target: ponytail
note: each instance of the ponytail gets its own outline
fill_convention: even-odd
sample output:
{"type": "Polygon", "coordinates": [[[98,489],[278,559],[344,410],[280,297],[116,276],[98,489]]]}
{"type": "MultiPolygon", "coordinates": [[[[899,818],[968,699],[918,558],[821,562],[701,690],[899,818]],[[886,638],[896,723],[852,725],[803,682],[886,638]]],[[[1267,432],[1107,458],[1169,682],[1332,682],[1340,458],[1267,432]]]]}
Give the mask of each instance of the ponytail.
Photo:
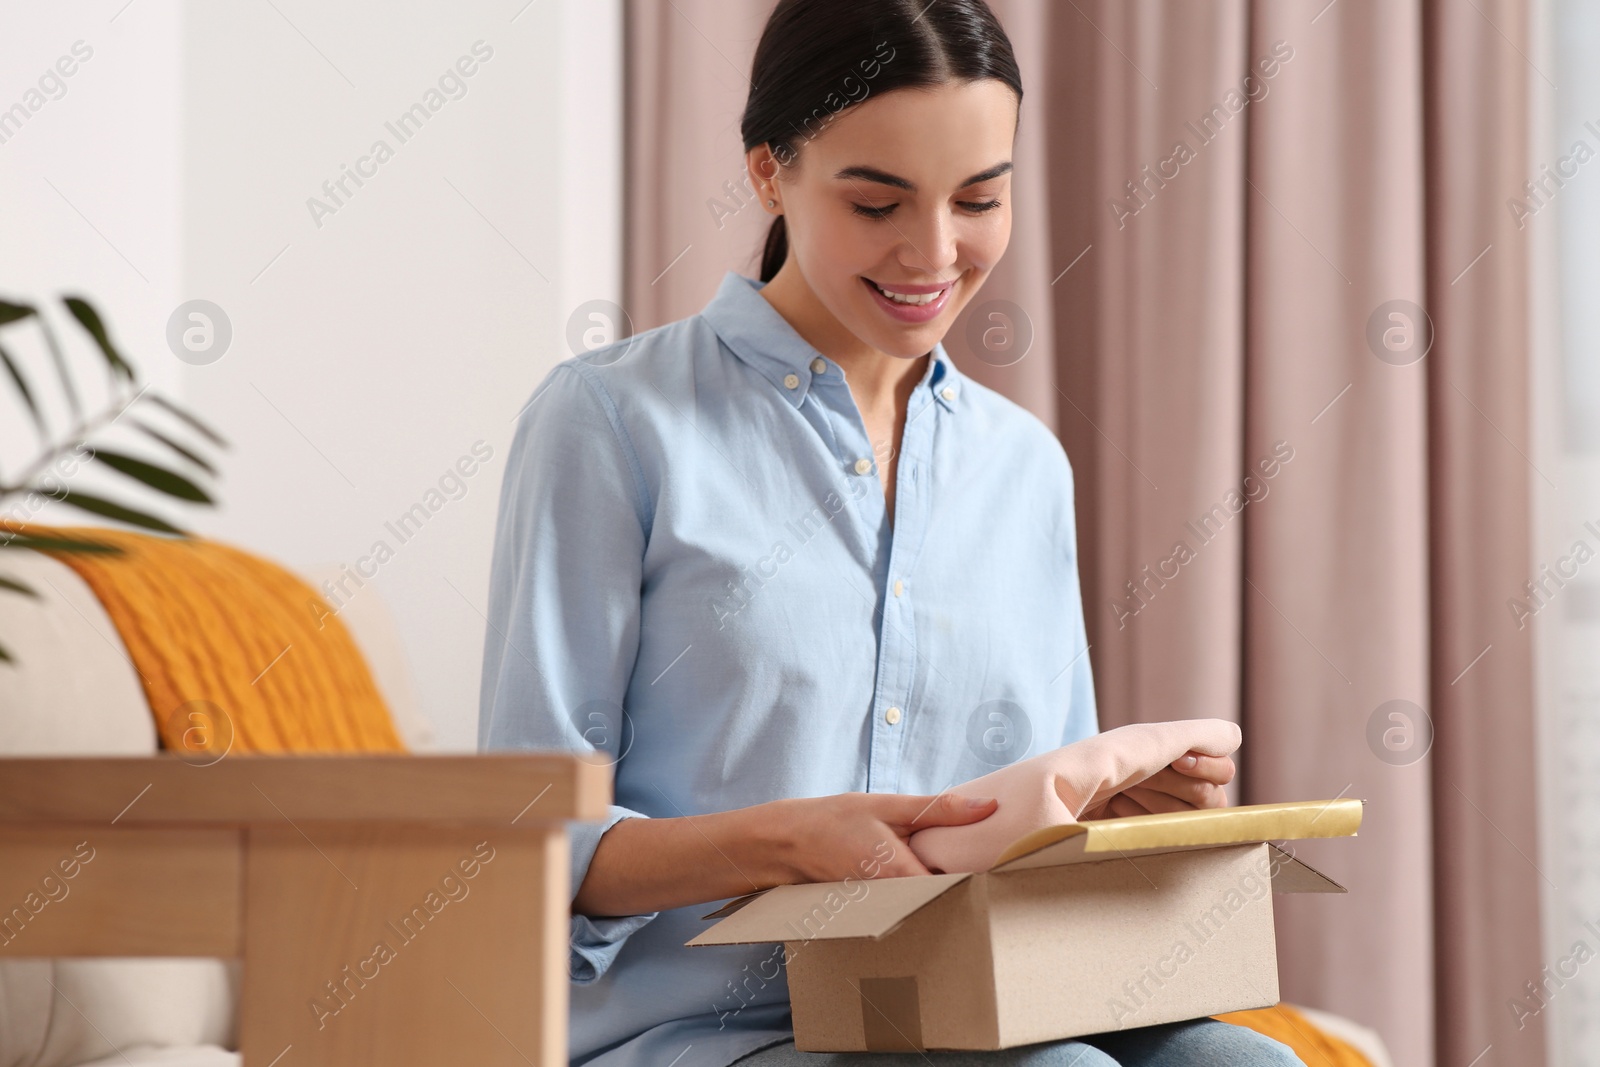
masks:
{"type": "Polygon", "coordinates": [[[774,278],[786,260],[788,244],[784,216],[778,215],[772,222],[767,235],[761,261],[760,281],[769,282],[774,278]]]}

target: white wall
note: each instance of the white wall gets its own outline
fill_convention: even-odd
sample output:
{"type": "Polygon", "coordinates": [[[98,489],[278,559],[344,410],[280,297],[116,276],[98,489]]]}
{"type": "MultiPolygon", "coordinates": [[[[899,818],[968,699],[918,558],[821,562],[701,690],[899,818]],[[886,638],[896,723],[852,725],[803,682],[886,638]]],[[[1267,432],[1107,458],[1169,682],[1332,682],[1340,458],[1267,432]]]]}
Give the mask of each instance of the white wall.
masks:
{"type": "Polygon", "coordinates": [[[1595,830],[1600,812],[1600,559],[1580,562],[1574,546],[1582,541],[1593,554],[1600,546],[1600,400],[1600,309],[1594,298],[1600,286],[1600,158],[1600,138],[1585,123],[1600,127],[1600,73],[1592,59],[1600,43],[1600,12],[1590,0],[1546,0],[1537,7],[1540,49],[1531,59],[1550,79],[1529,79],[1540,99],[1539,123],[1528,171],[1539,178],[1546,165],[1570,174],[1535,214],[1528,230],[1538,252],[1531,294],[1537,316],[1534,465],[1550,477],[1532,481],[1537,496],[1535,554],[1528,571],[1545,577],[1548,595],[1532,620],[1539,668],[1543,829],[1540,868],[1544,876],[1545,975],[1514,976],[1506,992],[1527,1002],[1526,981],[1550,982],[1547,1009],[1538,1014],[1550,1041],[1552,1067],[1600,1067],[1600,964],[1573,960],[1575,943],[1586,942],[1590,961],[1600,949],[1600,857],[1595,830]],[[1592,156],[1584,164],[1561,163],[1581,140],[1592,156]]]}
{"type": "Polygon", "coordinates": [[[504,455],[515,415],[547,370],[566,355],[566,317],[588,298],[620,300],[621,0],[481,0],[443,4],[254,0],[226,3],[113,0],[66,11],[16,1],[2,7],[0,99],[8,100],[79,37],[96,48],[64,97],[40,110],[0,152],[0,262],[7,283],[41,295],[68,281],[94,297],[144,374],[174,391],[229,436],[217,509],[166,509],[202,533],[248,547],[294,568],[339,562],[372,575],[333,597],[381,596],[398,619],[423,710],[446,748],[474,748],[489,555],[504,455]],[[231,322],[232,343],[215,362],[187,363],[167,348],[166,321],[176,305],[198,297],[216,303],[231,322]],[[149,279],[146,283],[41,180],[49,176],[149,279]],[[387,126],[416,103],[438,108],[404,140],[387,126]],[[408,539],[389,526],[419,503],[427,517],[408,539]],[[330,194],[323,187],[359,166],[369,175],[330,194]],[[474,473],[455,482],[451,470],[465,456],[474,473]],[[392,155],[360,165],[381,140],[392,155]],[[380,565],[371,554],[381,541],[393,555],[380,565]]]}
{"type": "MultiPolygon", "coordinates": [[[[177,360],[134,339],[159,336],[179,286],[181,267],[181,129],[179,13],[173,6],[150,2],[137,18],[108,4],[79,7],[4,0],[0,9],[0,206],[0,295],[26,302],[56,302],[60,293],[85,294],[111,317],[114,333],[148,355],[139,364],[156,387],[175,388],[182,370],[177,360]]],[[[8,385],[0,422],[0,468],[11,477],[36,444],[25,421],[17,422],[8,385]]],[[[3,340],[23,358],[41,354],[24,336],[8,329],[3,340]]],[[[76,329],[63,314],[56,324],[64,335],[76,329]]],[[[99,386],[99,377],[92,374],[84,385],[99,386]]]]}

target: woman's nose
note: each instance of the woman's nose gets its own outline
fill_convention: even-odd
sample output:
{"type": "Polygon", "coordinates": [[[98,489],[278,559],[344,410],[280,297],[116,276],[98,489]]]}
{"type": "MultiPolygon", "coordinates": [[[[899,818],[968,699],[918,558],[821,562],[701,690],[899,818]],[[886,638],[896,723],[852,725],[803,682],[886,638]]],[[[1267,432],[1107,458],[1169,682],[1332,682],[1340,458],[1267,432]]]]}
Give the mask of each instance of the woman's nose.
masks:
{"type": "Polygon", "coordinates": [[[948,268],[957,261],[957,241],[956,230],[947,210],[941,209],[917,218],[911,227],[902,229],[905,247],[901,251],[901,262],[913,271],[924,271],[935,278],[945,278],[948,268]]]}

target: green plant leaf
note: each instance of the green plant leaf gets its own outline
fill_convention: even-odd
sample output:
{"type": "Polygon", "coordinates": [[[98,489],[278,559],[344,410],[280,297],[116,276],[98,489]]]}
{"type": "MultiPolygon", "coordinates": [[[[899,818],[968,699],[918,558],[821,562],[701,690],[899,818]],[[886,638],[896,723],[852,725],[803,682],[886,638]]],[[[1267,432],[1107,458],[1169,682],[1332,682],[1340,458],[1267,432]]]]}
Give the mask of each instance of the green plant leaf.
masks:
{"type": "Polygon", "coordinates": [[[28,596],[34,599],[39,599],[39,594],[30,587],[19,581],[0,575],[0,589],[8,590],[28,596]]]}
{"type": "Polygon", "coordinates": [[[29,317],[36,314],[36,310],[29,305],[15,304],[8,301],[0,300],[0,326],[29,317]]]}
{"type": "Polygon", "coordinates": [[[187,537],[189,533],[152,514],[116,503],[105,498],[75,490],[59,489],[51,490],[40,487],[32,487],[36,491],[78,509],[108,518],[160,532],[176,534],[187,537]]]}
{"type": "Polygon", "coordinates": [[[0,360],[21,396],[35,424],[41,439],[48,443],[49,433],[45,422],[26,380],[10,354],[0,346],[0,360]]]}
{"type": "Polygon", "coordinates": [[[206,425],[195,416],[184,410],[174,403],[153,392],[146,395],[152,403],[161,407],[209,439],[218,446],[224,448],[230,447],[228,442],[215,431],[206,425]]]}
{"type": "Polygon", "coordinates": [[[37,321],[58,374],[63,390],[66,395],[73,418],[77,422],[82,422],[82,409],[71,375],[68,370],[64,355],[52,329],[47,321],[42,315],[37,315],[37,321]]]}
{"type": "Polygon", "coordinates": [[[0,531],[0,550],[13,549],[29,549],[39,551],[57,551],[90,554],[118,555],[123,554],[123,549],[119,546],[104,543],[64,537],[17,534],[9,536],[0,531]]]}
{"type": "Polygon", "coordinates": [[[195,452],[153,427],[137,419],[129,417],[128,422],[146,434],[205,471],[214,477],[218,475],[216,467],[195,452]]]}
{"type": "Polygon", "coordinates": [[[208,504],[213,503],[212,499],[197,485],[187,478],[141,459],[119,452],[96,447],[91,449],[91,458],[99,461],[115,470],[156,490],[181,499],[208,504]]]}
{"type": "Polygon", "coordinates": [[[73,296],[63,297],[63,302],[75,318],[94,339],[115,375],[119,375],[129,382],[136,382],[137,376],[131,365],[122,357],[113,344],[103,323],[95,309],[83,299],[73,296]]]}

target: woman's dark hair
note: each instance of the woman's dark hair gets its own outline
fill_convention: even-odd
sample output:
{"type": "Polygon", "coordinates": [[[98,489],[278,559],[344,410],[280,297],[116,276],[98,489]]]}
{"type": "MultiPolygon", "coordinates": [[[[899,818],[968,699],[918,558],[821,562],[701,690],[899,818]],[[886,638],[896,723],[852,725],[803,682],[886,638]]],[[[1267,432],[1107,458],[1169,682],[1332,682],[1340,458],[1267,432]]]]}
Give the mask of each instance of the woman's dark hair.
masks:
{"type": "MultiPolygon", "coordinates": [[[[1021,76],[1008,38],[985,0],[779,0],[765,27],[753,59],[751,89],[740,125],[746,152],[765,143],[783,167],[794,165],[801,145],[821,132],[837,113],[876,94],[904,88],[929,88],[951,81],[1001,80],[1022,100],[1021,76]]],[[[763,251],[760,280],[771,281],[787,257],[785,220],[781,215],[772,222],[763,251]]]]}

